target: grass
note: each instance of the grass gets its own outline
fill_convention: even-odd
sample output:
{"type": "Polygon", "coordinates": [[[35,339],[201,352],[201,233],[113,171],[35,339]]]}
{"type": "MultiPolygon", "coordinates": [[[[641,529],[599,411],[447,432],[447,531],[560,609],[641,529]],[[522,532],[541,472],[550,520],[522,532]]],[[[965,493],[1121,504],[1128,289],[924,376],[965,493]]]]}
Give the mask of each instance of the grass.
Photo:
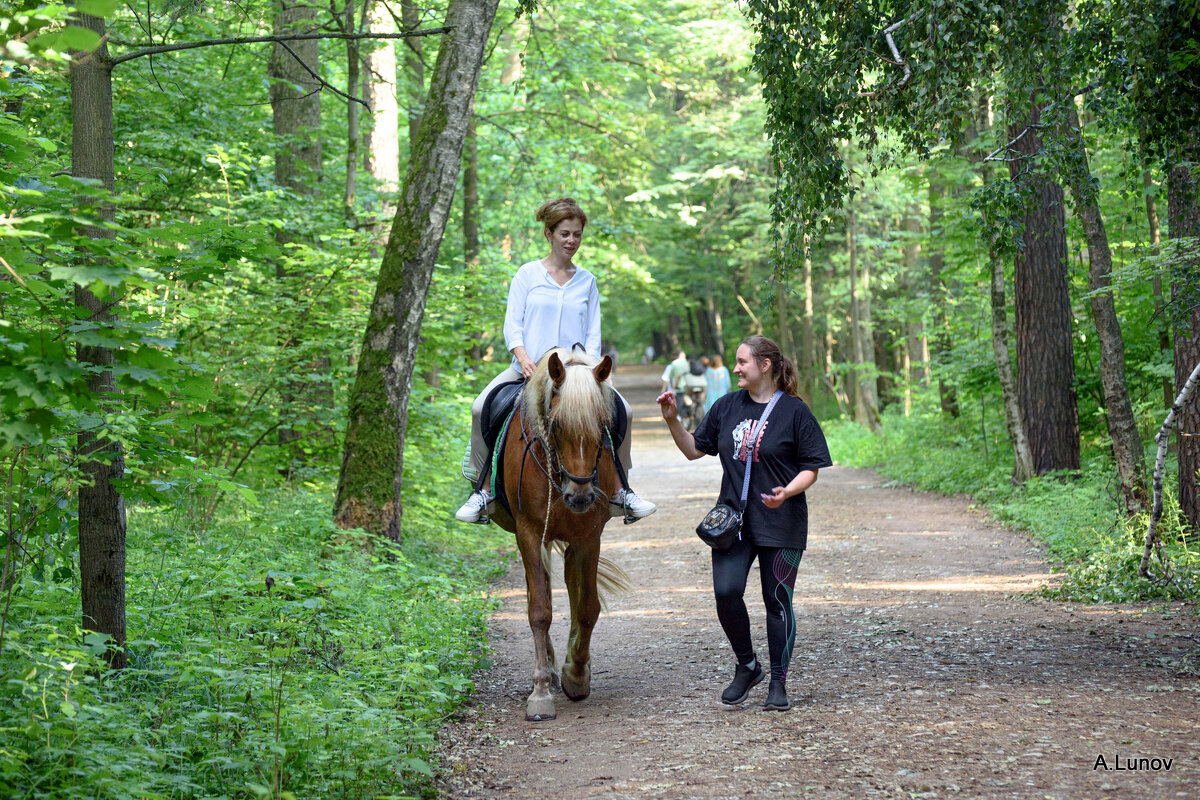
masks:
{"type": "Polygon", "coordinates": [[[1062,581],[1042,592],[1054,597],[1091,602],[1122,602],[1155,599],[1196,599],[1200,594],[1200,555],[1184,530],[1172,491],[1168,490],[1160,529],[1169,563],[1169,580],[1153,580],[1137,576],[1148,518],[1146,513],[1128,521],[1119,511],[1115,468],[1099,446],[1085,447],[1081,472],[1075,475],[1046,475],[1013,487],[1011,452],[1006,442],[986,439],[971,422],[944,418],[936,409],[923,409],[907,417],[894,413],[886,413],[879,433],[844,419],[823,424],[835,460],[848,466],[868,467],[897,482],[947,494],[967,494],[1007,525],[1027,532],[1045,545],[1056,569],[1064,572],[1062,581]]]}
{"type": "Polygon", "coordinates": [[[433,794],[430,758],[436,730],[472,690],[472,673],[487,662],[484,625],[493,606],[486,587],[504,570],[507,535],[493,527],[454,531],[444,506],[451,502],[433,481],[428,496],[413,494],[403,551],[334,529],[329,519],[330,485],[271,489],[258,505],[241,498],[224,501],[214,522],[201,528],[179,506],[131,509],[128,542],[128,669],[116,674],[100,669],[101,640],[83,637],[78,616],[78,587],[70,570],[24,574],[15,588],[0,664],[7,681],[0,689],[0,796],[7,798],[156,798],[427,797],[433,794]]]}

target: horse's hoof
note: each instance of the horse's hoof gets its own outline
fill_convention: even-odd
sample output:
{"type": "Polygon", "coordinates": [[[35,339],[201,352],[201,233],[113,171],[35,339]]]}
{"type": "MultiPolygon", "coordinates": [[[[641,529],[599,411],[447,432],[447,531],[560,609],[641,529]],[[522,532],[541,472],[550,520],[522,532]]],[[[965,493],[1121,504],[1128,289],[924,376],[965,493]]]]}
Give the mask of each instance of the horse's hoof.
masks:
{"type": "Polygon", "coordinates": [[[543,698],[531,698],[527,701],[526,716],[526,721],[546,721],[555,719],[556,715],[554,702],[552,697],[547,697],[543,698]]]}
{"type": "Polygon", "coordinates": [[[590,671],[585,671],[582,677],[578,680],[574,680],[565,669],[562,675],[562,690],[569,700],[576,701],[580,701],[586,698],[590,695],[590,671]]]}

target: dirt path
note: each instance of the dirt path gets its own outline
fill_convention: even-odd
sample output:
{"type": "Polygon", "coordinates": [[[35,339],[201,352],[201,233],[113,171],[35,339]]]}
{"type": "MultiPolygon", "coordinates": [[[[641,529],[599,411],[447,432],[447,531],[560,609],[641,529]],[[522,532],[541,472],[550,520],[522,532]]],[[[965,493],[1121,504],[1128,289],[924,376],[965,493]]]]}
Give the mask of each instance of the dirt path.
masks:
{"type": "MultiPolygon", "coordinates": [[[[827,469],[810,493],[811,534],[794,595],[799,631],[789,686],[794,708],[787,713],[764,712],[765,682],[742,707],[728,708],[717,700],[734,664],[713,609],[708,552],[691,531],[715,495],[720,476],[716,458],[689,463],[675,450],[652,404],[657,377],[639,369],[618,374],[618,384],[636,411],[634,487],[659,504],[659,513],[631,527],[611,522],[605,533],[605,553],[627,569],[637,592],[611,601],[595,630],[592,695],[576,704],[557,694],[558,719],[528,724],[522,715],[533,665],[520,565],[499,589],[505,605],[493,620],[494,667],[477,678],[478,696],[441,737],[442,795],[453,798],[735,798],[776,795],[821,798],[1200,798],[1200,683],[1176,672],[1180,657],[1196,652],[1196,615],[1186,607],[1085,606],[1013,597],[1050,579],[1040,551],[1023,536],[990,523],[962,500],[886,487],[872,471],[827,469]],[[1125,769],[1139,759],[1171,759],[1169,769],[1125,769]],[[1101,755],[1110,769],[1094,769],[1101,755]]],[[[567,604],[556,559],[554,642],[565,652],[567,604]]],[[[767,655],[756,569],[746,593],[761,657],[767,655]]]]}

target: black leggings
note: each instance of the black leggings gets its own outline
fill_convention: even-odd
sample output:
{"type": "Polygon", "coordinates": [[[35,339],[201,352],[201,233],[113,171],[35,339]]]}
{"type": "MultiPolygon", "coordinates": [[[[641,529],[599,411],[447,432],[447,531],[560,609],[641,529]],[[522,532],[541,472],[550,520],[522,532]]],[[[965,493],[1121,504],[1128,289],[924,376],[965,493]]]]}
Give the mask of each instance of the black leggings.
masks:
{"type": "Polygon", "coordinates": [[[792,601],[794,585],[803,550],[756,546],[743,539],[737,541],[727,551],[712,550],[714,588],[718,618],[740,663],[748,663],[754,655],[748,611],[744,601],[744,593],[751,564],[757,556],[759,563],[763,598],[767,615],[766,627],[770,657],[770,675],[772,680],[785,682],[796,636],[796,627],[792,601]]]}

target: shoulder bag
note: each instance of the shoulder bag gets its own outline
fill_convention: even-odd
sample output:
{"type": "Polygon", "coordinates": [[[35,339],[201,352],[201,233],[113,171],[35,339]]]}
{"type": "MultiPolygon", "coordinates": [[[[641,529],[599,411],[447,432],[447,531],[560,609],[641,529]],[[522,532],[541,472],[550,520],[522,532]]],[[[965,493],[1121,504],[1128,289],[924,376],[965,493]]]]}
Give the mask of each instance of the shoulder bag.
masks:
{"type": "MultiPolygon", "coordinates": [[[[750,442],[746,450],[746,465],[740,499],[740,509],[726,503],[719,503],[705,516],[696,529],[696,533],[704,543],[717,550],[725,550],[732,546],[733,542],[741,539],[741,528],[747,501],[754,447],[754,442],[750,442]]],[[[769,401],[753,431],[755,438],[761,435],[764,426],[774,406],[783,395],[782,391],[777,390],[769,401]]]]}

